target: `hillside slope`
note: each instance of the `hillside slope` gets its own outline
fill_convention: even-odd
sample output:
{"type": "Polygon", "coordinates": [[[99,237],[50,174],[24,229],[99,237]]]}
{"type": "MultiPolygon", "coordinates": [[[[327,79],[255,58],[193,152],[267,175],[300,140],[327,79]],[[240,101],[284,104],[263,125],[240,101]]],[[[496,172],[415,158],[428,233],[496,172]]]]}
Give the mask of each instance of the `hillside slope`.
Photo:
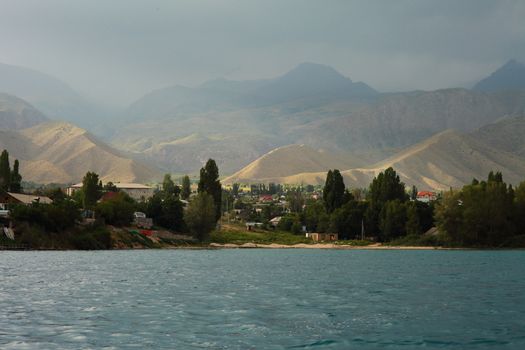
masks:
{"type": "Polygon", "coordinates": [[[27,102],[17,97],[3,93],[0,93],[0,129],[9,130],[16,130],[30,127],[49,120],[47,117],[27,102]]]}
{"type": "Polygon", "coordinates": [[[472,134],[473,137],[484,142],[494,148],[500,149],[517,155],[525,158],[525,117],[521,117],[516,117],[504,118],[494,123],[489,124],[479,129],[472,134]]]}
{"type": "Polygon", "coordinates": [[[289,145],[277,148],[267,153],[242,169],[224,180],[225,183],[244,182],[266,182],[266,179],[291,176],[299,173],[314,172],[324,172],[330,169],[346,169],[361,165],[362,161],[355,159],[351,159],[324,151],[315,150],[305,145],[289,145]]]}
{"type": "Polygon", "coordinates": [[[473,90],[487,92],[492,92],[504,90],[508,90],[525,89],[525,64],[510,59],[509,61],[490,75],[477,83],[473,88],[473,90]]]}
{"type": "MultiPolygon", "coordinates": [[[[408,148],[370,167],[349,169],[341,172],[348,187],[367,187],[375,176],[388,167],[393,167],[398,173],[407,186],[415,185],[421,189],[445,190],[451,187],[456,188],[468,183],[474,178],[485,178],[490,171],[502,171],[507,182],[516,184],[524,180],[525,174],[525,159],[505,151],[495,149],[482,143],[471,136],[451,130],[447,130],[408,148]]],[[[302,183],[309,184],[321,184],[325,182],[326,171],[321,172],[308,172],[279,177],[265,177],[262,182],[272,182],[294,184],[302,183]]]]}
{"type": "Polygon", "coordinates": [[[87,171],[93,171],[99,174],[103,181],[124,182],[145,182],[160,178],[160,172],[155,168],[134,160],[119,152],[95,138],[85,130],[65,122],[49,122],[19,131],[4,131],[0,140],[0,148],[8,150],[13,158],[18,158],[21,162],[21,173],[24,180],[39,183],[70,183],[80,181],[87,171]]]}

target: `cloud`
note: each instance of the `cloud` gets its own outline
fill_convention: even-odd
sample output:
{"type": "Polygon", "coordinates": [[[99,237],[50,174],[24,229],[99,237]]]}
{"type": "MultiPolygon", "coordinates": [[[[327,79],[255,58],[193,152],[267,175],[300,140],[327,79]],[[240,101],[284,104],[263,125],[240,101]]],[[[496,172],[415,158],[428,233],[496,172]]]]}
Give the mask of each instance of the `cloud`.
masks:
{"type": "Polygon", "coordinates": [[[1,2],[0,23],[0,61],[34,68],[61,78],[79,90],[95,98],[124,105],[152,89],[174,84],[195,85],[209,79],[223,76],[239,79],[275,76],[304,61],[312,61],[331,65],[353,79],[365,81],[380,90],[430,89],[462,85],[480,78],[510,58],[525,60],[525,30],[521,20],[525,17],[525,1],[448,0],[355,1],[261,0],[141,1],[61,0],[6,1],[1,2]]]}

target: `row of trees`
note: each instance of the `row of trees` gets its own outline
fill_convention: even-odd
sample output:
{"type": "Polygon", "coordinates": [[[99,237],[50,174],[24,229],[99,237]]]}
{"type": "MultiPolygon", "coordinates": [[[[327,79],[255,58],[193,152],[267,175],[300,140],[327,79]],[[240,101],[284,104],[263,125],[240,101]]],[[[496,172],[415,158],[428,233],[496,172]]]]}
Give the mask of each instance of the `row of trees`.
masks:
{"type": "Polygon", "coordinates": [[[22,178],[19,171],[19,163],[18,159],[15,159],[12,170],[10,166],[9,155],[8,150],[3,150],[0,156],[0,190],[12,192],[17,193],[21,192],[22,188],[21,186],[22,178]]]}
{"type": "Polygon", "coordinates": [[[349,239],[358,238],[364,235],[368,237],[372,236],[381,241],[387,241],[408,234],[421,234],[433,226],[433,206],[428,204],[410,200],[405,191],[405,186],[392,168],[388,168],[377,176],[370,185],[367,191],[350,192],[345,186],[342,175],[337,169],[328,171],[323,192],[323,202],[311,201],[307,202],[304,210],[299,212],[296,218],[303,223],[310,232],[338,232],[341,239],[349,239]],[[361,197],[362,193],[367,193],[364,198],[357,198],[356,194],[361,197]]]}
{"type": "Polygon", "coordinates": [[[436,207],[436,223],[440,231],[446,233],[455,244],[466,246],[490,246],[513,245],[510,243],[516,236],[525,235],[525,182],[523,182],[515,189],[504,182],[502,174],[490,172],[486,181],[479,181],[474,179],[470,185],[465,186],[460,190],[446,193],[436,207]]]}

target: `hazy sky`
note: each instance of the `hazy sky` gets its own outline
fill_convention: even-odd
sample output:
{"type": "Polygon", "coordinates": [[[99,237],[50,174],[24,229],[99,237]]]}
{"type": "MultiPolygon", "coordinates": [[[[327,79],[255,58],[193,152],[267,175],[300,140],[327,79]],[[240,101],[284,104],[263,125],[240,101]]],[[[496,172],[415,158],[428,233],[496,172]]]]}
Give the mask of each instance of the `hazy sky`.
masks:
{"type": "Polygon", "coordinates": [[[443,0],[328,1],[242,0],[152,0],[144,1],[122,0],[0,0],[0,62],[29,67],[58,77],[89,97],[124,105],[153,89],[175,84],[196,85],[206,80],[219,77],[238,79],[272,77],[283,73],[302,62],[315,62],[330,65],[354,80],[364,81],[380,91],[427,89],[467,85],[479,79],[512,57],[525,62],[525,1],[443,0]]]}

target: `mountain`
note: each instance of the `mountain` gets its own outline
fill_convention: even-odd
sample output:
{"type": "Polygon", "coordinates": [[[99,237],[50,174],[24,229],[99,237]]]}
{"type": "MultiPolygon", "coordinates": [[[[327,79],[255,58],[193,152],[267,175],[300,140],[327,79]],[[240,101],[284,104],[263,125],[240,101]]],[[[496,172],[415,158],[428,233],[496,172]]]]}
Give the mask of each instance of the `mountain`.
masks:
{"type": "Polygon", "coordinates": [[[277,104],[298,99],[325,96],[332,98],[365,98],[374,96],[378,94],[375,90],[366,84],[361,82],[354,83],[352,80],[342,75],[333,68],[325,65],[310,63],[302,63],[282,76],[267,82],[267,83],[248,93],[255,104],[277,104]]]}
{"type": "Polygon", "coordinates": [[[13,130],[21,129],[30,127],[46,121],[48,121],[47,117],[24,100],[4,93],[0,93],[0,129],[13,130]]]}
{"type": "Polygon", "coordinates": [[[472,136],[490,146],[525,158],[525,116],[520,117],[512,117],[504,118],[495,122],[482,127],[473,133],[472,136]]]}
{"type": "Polygon", "coordinates": [[[266,179],[291,176],[299,173],[314,172],[325,172],[331,169],[346,169],[361,165],[363,161],[353,158],[345,157],[328,152],[315,150],[305,145],[289,145],[274,149],[251,163],[239,171],[223,180],[224,183],[242,182],[246,183],[255,182],[271,182],[266,179]]]}
{"type": "MultiPolygon", "coordinates": [[[[472,136],[451,130],[446,130],[405,149],[391,157],[368,167],[349,169],[342,171],[345,183],[349,187],[367,187],[375,176],[389,167],[395,168],[401,179],[408,186],[416,185],[420,189],[446,190],[450,188],[458,188],[470,182],[474,178],[485,178],[490,171],[502,171],[507,182],[516,184],[524,180],[525,168],[525,159],[508,152],[493,148],[481,142],[472,136]]],[[[258,178],[251,178],[252,182],[271,182],[293,184],[303,183],[308,184],[323,184],[326,177],[326,171],[319,172],[306,172],[285,176],[269,176],[258,178]]],[[[250,165],[245,168],[249,169],[254,165],[250,165]]]]}
{"type": "Polygon", "coordinates": [[[1,131],[0,138],[0,149],[7,149],[12,157],[20,159],[21,171],[24,180],[39,183],[71,183],[81,181],[87,171],[93,171],[99,174],[102,180],[117,182],[145,182],[160,178],[160,173],[156,168],[134,160],[100,141],[85,130],[65,122],[48,122],[18,131],[1,131]]]}
{"type": "Polygon", "coordinates": [[[504,90],[510,90],[525,89],[525,64],[512,60],[510,60],[490,75],[477,83],[473,88],[473,90],[487,92],[492,92],[504,90]]]}
{"type": "Polygon", "coordinates": [[[221,174],[230,174],[238,169],[239,163],[246,164],[259,156],[261,150],[268,150],[273,148],[270,139],[254,135],[247,134],[239,136],[231,135],[227,136],[215,134],[205,135],[196,133],[169,141],[151,142],[140,153],[163,168],[172,170],[178,173],[191,173],[201,168],[209,158],[219,160],[221,174]]]}
{"type": "Polygon", "coordinates": [[[355,83],[342,75],[332,68],[324,65],[309,63],[303,63],[285,74],[274,79],[245,81],[231,81],[224,79],[219,79],[207,82],[195,88],[176,86],[156,90],[144,96],[129,107],[124,118],[126,120],[145,120],[169,118],[182,118],[189,113],[257,107],[278,104],[295,100],[313,98],[318,99],[322,97],[331,99],[352,98],[366,98],[378,95],[376,91],[364,83],[359,82],[355,83]]]}
{"type": "Polygon", "coordinates": [[[0,93],[6,93],[14,95],[27,101],[36,108],[52,119],[71,121],[77,124],[84,125],[91,125],[93,120],[102,113],[65,83],[51,76],[31,69],[15,66],[0,63],[0,93]]]}
{"type": "Polygon", "coordinates": [[[242,81],[214,80],[195,88],[175,87],[155,91],[131,105],[112,138],[112,144],[118,148],[145,155],[164,169],[176,173],[198,171],[204,158],[213,157],[217,162],[222,174],[232,174],[272,149],[291,144],[300,144],[338,154],[352,154],[373,163],[393,155],[402,149],[447,129],[469,132],[506,116],[525,115],[525,90],[512,90],[492,92],[483,92],[464,89],[445,89],[433,91],[417,91],[398,93],[378,93],[363,83],[356,83],[327,66],[305,63],[275,79],[242,81]]]}
{"type": "Polygon", "coordinates": [[[288,136],[297,142],[303,142],[312,146],[364,154],[374,152],[378,155],[372,158],[376,159],[393,154],[397,150],[423,140],[438,132],[448,129],[455,129],[468,132],[508,114],[513,110],[513,106],[502,101],[503,96],[469,91],[465,89],[445,89],[433,91],[419,91],[403,93],[383,94],[373,103],[364,105],[359,109],[342,116],[329,118],[321,118],[294,128],[288,136]]]}

